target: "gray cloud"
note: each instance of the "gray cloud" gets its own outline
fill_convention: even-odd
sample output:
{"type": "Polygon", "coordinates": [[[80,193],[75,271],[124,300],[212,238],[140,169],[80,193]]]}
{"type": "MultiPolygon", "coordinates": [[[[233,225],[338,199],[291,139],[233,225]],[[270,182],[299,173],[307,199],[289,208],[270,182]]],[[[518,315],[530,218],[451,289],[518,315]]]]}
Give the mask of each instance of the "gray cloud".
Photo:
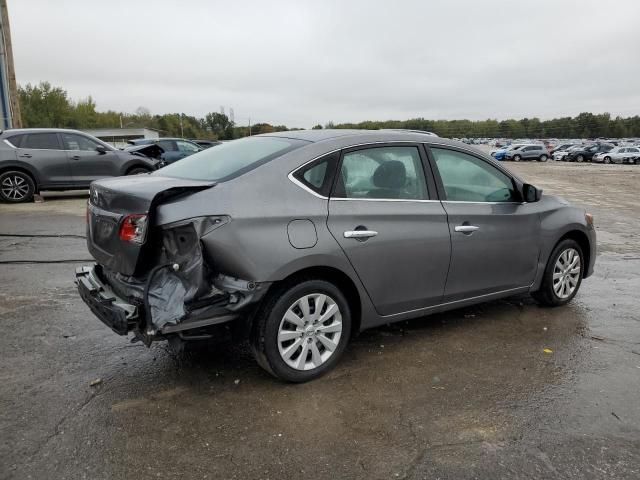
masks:
{"type": "Polygon", "coordinates": [[[316,123],[411,118],[466,118],[555,117],[588,111],[627,115],[640,114],[640,62],[640,1],[616,0],[605,6],[596,0],[501,0],[402,1],[386,2],[323,0],[225,2],[205,0],[155,1],[22,0],[9,2],[18,82],[24,84],[47,80],[66,89],[73,98],[93,96],[99,108],[132,111],[142,104],[155,113],[175,112],[202,115],[223,105],[235,109],[238,123],[263,122],[309,127],[316,123]]]}

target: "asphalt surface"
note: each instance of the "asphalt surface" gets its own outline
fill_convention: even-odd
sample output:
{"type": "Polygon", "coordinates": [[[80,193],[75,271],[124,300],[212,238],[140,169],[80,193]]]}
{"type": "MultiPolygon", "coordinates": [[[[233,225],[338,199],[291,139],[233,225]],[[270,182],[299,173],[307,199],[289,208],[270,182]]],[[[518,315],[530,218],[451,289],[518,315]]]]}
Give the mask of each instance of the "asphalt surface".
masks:
{"type": "MultiPolygon", "coordinates": [[[[78,296],[72,280],[76,263],[0,264],[0,479],[292,478],[541,479],[640,479],[640,262],[638,197],[640,167],[562,164],[552,162],[508,165],[534,184],[588,208],[595,215],[599,241],[595,275],[585,281],[574,303],[558,309],[540,308],[527,297],[518,297],[367,331],[354,340],[336,369],[321,379],[304,385],[283,384],[266,374],[254,362],[246,346],[222,341],[177,355],[160,343],[148,349],[114,334],[93,317],[78,296]]],[[[0,207],[0,234],[84,235],[84,197],[47,197],[44,203],[0,207]]],[[[89,256],[82,238],[1,237],[0,262],[15,261],[88,260],[89,256]]]]}

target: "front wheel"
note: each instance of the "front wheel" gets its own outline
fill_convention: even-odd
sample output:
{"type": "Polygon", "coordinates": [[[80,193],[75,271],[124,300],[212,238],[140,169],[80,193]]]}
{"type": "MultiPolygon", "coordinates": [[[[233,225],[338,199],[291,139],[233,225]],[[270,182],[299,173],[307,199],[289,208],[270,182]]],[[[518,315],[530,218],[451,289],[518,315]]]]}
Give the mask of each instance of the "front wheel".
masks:
{"type": "Polygon", "coordinates": [[[294,284],[287,285],[272,293],[256,316],[252,331],[251,346],[257,361],[268,372],[285,381],[299,383],[314,379],[322,375],[335,366],[343,352],[349,340],[351,328],[351,317],[349,305],[341,291],[332,283],[318,279],[311,279],[294,284]]]}
{"type": "Polygon", "coordinates": [[[571,239],[566,239],[559,243],[554,249],[549,258],[544,274],[543,280],[539,290],[532,293],[533,297],[541,304],[547,306],[561,306],[571,301],[577,293],[581,284],[584,268],[584,259],[582,250],[579,244],[575,241],[571,239]]]}
{"type": "Polygon", "coordinates": [[[516,155],[513,157],[513,161],[518,162],[521,160],[521,156],[520,155],[516,155]]]}
{"type": "Polygon", "coordinates": [[[611,158],[608,156],[604,158],[604,163],[606,164],[610,164],[611,162],[611,158]]]}
{"type": "Polygon", "coordinates": [[[540,156],[539,159],[540,162],[546,162],[548,160],[548,156],[543,154],[543,155],[540,156]]]}
{"type": "Polygon", "coordinates": [[[584,161],[584,156],[582,155],[578,155],[576,158],[576,162],[581,163],[584,161]]]}
{"type": "Polygon", "coordinates": [[[32,199],[35,192],[35,184],[32,178],[27,174],[20,171],[8,171],[0,175],[0,199],[5,202],[16,203],[28,202],[32,199]]]}

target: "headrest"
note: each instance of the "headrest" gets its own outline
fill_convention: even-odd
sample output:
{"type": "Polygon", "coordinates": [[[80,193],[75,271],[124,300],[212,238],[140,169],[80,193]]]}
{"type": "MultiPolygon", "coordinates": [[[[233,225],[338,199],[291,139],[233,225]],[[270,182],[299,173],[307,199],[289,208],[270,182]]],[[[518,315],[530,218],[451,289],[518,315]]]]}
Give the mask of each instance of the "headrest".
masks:
{"type": "Polygon", "coordinates": [[[383,163],[379,165],[374,173],[373,180],[374,185],[378,188],[395,189],[404,187],[406,184],[406,169],[402,161],[392,160],[383,163]]]}

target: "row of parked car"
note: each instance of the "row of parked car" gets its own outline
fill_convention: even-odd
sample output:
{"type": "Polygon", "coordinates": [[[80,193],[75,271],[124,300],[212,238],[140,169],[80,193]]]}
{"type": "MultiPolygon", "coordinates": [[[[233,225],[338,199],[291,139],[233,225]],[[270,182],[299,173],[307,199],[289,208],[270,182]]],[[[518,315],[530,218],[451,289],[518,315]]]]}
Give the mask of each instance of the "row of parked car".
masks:
{"type": "Polygon", "coordinates": [[[554,160],[580,163],[584,162],[630,164],[640,164],[640,146],[617,146],[609,143],[597,142],[590,144],[583,144],[567,143],[558,145],[550,149],[543,144],[514,144],[491,151],[491,155],[496,159],[501,161],[508,160],[514,161],[531,160],[546,162],[550,158],[554,160]]]}
{"type": "Polygon", "coordinates": [[[64,129],[12,129],[0,132],[0,200],[13,203],[30,201],[36,193],[42,190],[63,190],[86,189],[93,180],[109,177],[148,173],[193,154],[221,143],[204,140],[194,141],[177,138],[162,138],[155,140],[132,140],[125,149],[117,149],[97,138],[80,131],[64,129]]]}

